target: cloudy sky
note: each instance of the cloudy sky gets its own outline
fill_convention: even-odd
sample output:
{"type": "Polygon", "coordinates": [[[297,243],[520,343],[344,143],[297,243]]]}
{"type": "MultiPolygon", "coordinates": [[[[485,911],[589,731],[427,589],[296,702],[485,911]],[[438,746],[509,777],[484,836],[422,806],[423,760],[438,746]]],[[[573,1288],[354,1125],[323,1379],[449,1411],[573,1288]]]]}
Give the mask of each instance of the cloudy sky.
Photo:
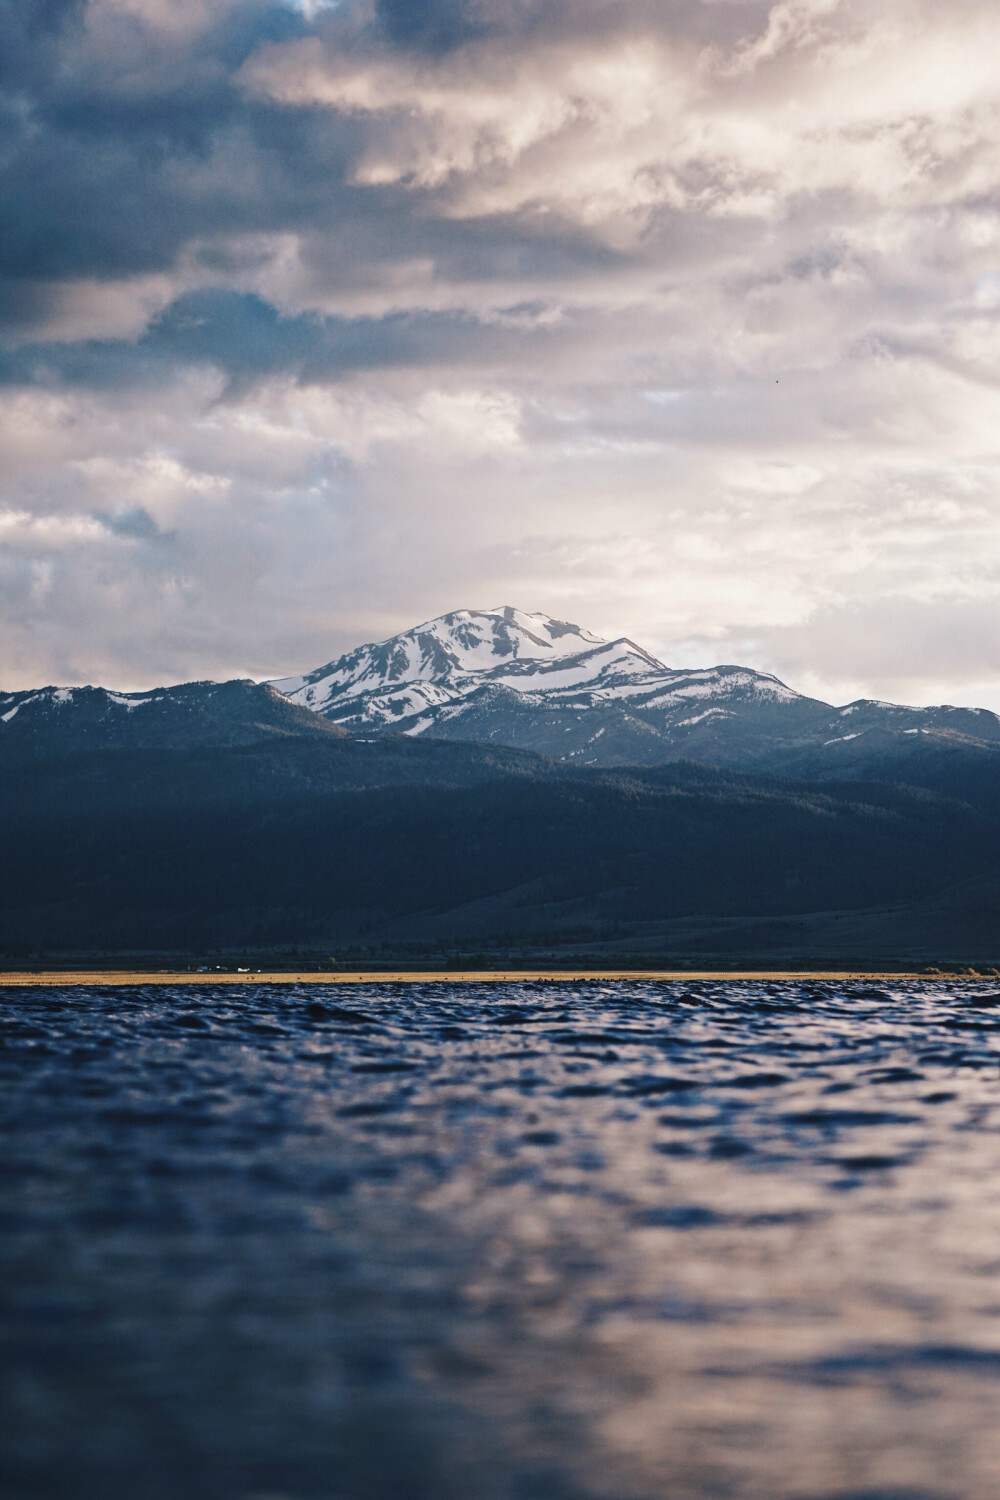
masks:
{"type": "Polygon", "coordinates": [[[1000,9],[992,0],[79,0],[0,0],[0,687],[95,681],[128,688],[199,677],[291,674],[451,608],[514,604],[636,639],[673,665],[743,661],[838,702],[858,695],[1000,705],[1000,9]]]}

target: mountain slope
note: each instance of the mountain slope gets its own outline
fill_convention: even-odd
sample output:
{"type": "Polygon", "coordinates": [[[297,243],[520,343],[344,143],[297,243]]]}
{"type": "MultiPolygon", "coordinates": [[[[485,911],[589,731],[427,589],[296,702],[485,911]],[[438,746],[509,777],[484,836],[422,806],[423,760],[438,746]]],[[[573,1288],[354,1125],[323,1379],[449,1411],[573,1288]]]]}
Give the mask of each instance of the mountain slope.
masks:
{"type": "MultiPolygon", "coordinates": [[[[555,762],[520,749],[399,733],[351,734],[265,685],[189,684],[142,695],[59,689],[7,695],[0,704],[0,946],[12,958],[44,947],[181,950],[205,944],[517,945],[660,943],[670,923],[683,922],[687,944],[758,942],[771,921],[927,900],[949,885],[997,878],[1000,837],[1000,750],[956,736],[904,735],[905,754],[884,752],[874,781],[775,778],[688,764],[604,769],[555,762]]],[[[528,696],[496,680],[474,690],[462,706],[466,731],[492,697],[528,716],[526,729],[541,736],[561,724],[558,701],[541,712],[528,696]]],[[[565,672],[598,649],[579,634],[549,636],[564,652],[541,656],[546,636],[535,630],[520,661],[525,672],[565,672]]],[[[944,911],[938,941],[954,932],[959,952],[989,956],[1000,929],[988,900],[970,927],[944,911]]],[[[591,711],[605,714],[605,738],[656,734],[635,702],[612,701],[591,711]]],[[[655,669],[626,644],[619,656],[638,681],[655,669]]],[[[865,952],[893,956],[876,914],[865,952]]],[[[814,715],[818,706],[791,696],[789,712],[814,715]]],[[[737,696],[742,673],[714,673],[737,696]]]]}
{"type": "MultiPolygon", "coordinates": [[[[14,958],[38,948],[187,949],[204,945],[448,943],[465,941],[526,947],[639,939],[655,924],[681,919],[758,920],[921,900],[959,882],[997,876],[1000,812],[932,792],[890,785],[788,783],[702,767],[680,766],[642,772],[576,770],[512,752],[386,736],[373,743],[332,737],[276,736],[247,745],[147,750],[94,750],[7,765],[0,785],[0,952],[14,958]]],[[[989,909],[967,942],[996,961],[999,930],[989,909]]]]}
{"type": "Polygon", "coordinates": [[[248,744],[269,737],[305,734],[341,738],[345,731],[297,705],[271,687],[244,679],[223,683],[199,682],[152,689],[144,693],[120,693],[98,687],[48,688],[0,695],[0,755],[47,755],[94,749],[128,749],[248,744]]]}
{"type": "Polygon", "coordinates": [[[352,730],[382,731],[515,746],[586,766],[657,765],[684,758],[721,765],[750,766],[799,774],[858,774],[875,759],[912,749],[912,738],[1000,747],[1000,717],[986,710],[943,707],[918,709],[861,699],[841,709],[799,694],[771,675],[728,664],[700,670],[671,670],[626,637],[608,643],[575,625],[507,608],[494,611],[455,611],[381,643],[366,645],[303,676],[278,680],[271,684],[294,702],[352,730]]]}

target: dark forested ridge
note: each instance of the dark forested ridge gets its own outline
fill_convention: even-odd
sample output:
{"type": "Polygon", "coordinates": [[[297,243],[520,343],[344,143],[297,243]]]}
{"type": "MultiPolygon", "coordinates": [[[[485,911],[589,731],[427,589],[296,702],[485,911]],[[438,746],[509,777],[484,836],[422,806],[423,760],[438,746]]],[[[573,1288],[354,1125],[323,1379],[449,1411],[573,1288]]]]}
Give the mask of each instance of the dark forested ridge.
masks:
{"type": "Polygon", "coordinates": [[[649,769],[575,770],[522,751],[387,735],[365,739],[315,729],[306,710],[306,721],[271,724],[185,738],[172,732],[81,749],[81,740],[0,748],[0,949],[11,962],[38,952],[188,951],[207,947],[261,950],[291,944],[319,951],[571,951],[600,955],[794,953],[888,959],[908,955],[997,961],[996,896],[1000,866],[1000,753],[935,744],[886,761],[866,780],[783,778],[684,764],[649,769]]]}

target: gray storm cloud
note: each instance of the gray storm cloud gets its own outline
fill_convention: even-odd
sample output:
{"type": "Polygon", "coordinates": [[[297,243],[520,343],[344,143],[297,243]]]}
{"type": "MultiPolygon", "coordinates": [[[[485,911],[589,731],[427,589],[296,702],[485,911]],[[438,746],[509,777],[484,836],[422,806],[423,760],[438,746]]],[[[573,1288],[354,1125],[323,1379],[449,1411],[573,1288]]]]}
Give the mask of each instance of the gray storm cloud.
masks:
{"type": "Polygon", "coordinates": [[[378,0],[378,4],[221,0],[0,0],[0,119],[5,233],[0,238],[0,663],[4,687],[93,679],[130,687],[176,678],[292,672],[450,607],[512,602],[637,638],[672,663],[746,659],[817,693],[999,704],[1000,503],[998,319],[1000,315],[1000,16],[993,5],[850,0],[573,0],[378,0]]]}

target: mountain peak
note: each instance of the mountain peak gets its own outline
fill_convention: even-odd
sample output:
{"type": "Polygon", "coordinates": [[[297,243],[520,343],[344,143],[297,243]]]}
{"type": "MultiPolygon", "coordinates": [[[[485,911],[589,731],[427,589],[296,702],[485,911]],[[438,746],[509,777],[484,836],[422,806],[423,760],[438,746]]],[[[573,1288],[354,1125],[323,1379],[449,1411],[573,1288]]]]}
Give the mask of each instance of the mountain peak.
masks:
{"type": "Polygon", "coordinates": [[[488,610],[461,609],[449,612],[383,641],[367,644],[301,677],[278,680],[272,685],[296,703],[353,732],[380,730],[525,748],[581,764],[658,764],[684,757],[727,764],[752,764],[781,753],[807,754],[817,749],[844,757],[874,749],[880,735],[944,734],[994,742],[1000,738],[1000,719],[954,710],[917,710],[863,702],[841,711],[799,694],[771,675],[733,664],[673,671],[626,637],[606,641],[576,624],[508,606],[488,610]]]}
{"type": "Polygon", "coordinates": [[[505,606],[492,610],[456,609],[384,641],[367,644],[303,676],[278,680],[273,685],[294,701],[339,722],[359,727],[389,727],[417,734],[429,727],[435,716],[464,701],[473,692],[488,685],[521,693],[586,684],[666,670],[653,657],[628,640],[606,641],[574,623],[505,606]]]}
{"type": "Polygon", "coordinates": [[[392,647],[392,659],[399,670],[423,680],[440,680],[456,669],[470,671],[489,669],[502,661],[552,660],[605,644],[600,638],[574,624],[553,618],[541,612],[524,612],[510,605],[491,610],[460,609],[438,616],[392,638],[358,650],[369,651],[392,647]],[[402,669],[402,654],[407,655],[407,667],[402,669]]]}

